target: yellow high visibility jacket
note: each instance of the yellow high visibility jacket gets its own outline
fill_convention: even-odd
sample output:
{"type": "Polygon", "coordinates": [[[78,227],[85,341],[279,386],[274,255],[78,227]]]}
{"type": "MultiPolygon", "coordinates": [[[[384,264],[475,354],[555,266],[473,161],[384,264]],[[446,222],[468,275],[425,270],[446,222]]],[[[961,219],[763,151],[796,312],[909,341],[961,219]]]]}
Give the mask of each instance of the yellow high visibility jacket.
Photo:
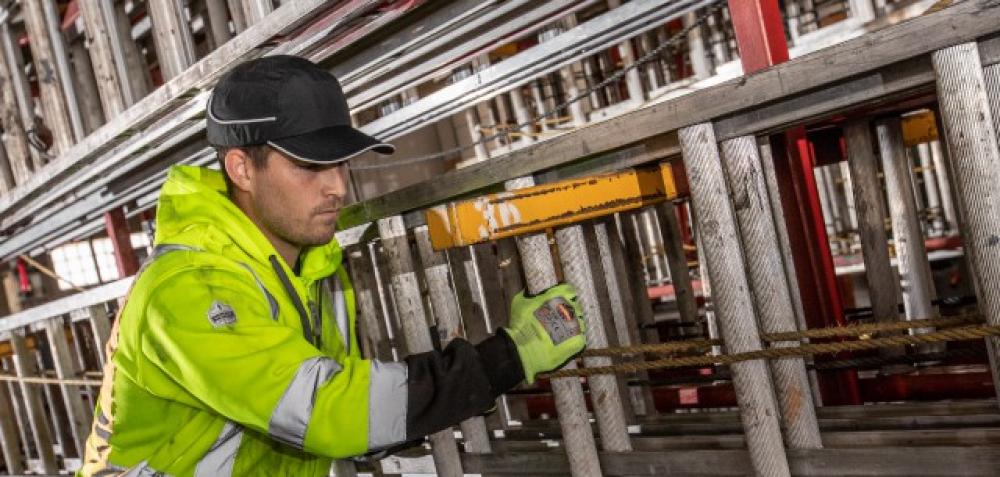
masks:
{"type": "Polygon", "coordinates": [[[496,397],[523,378],[515,347],[503,331],[476,346],[456,339],[444,350],[409,356],[405,362],[384,362],[362,359],[356,342],[354,295],[336,242],[303,250],[297,271],[288,266],[256,226],[227,198],[222,173],[206,168],[174,166],[163,188],[158,206],[155,252],[139,273],[113,329],[100,397],[80,476],[127,475],[215,476],[236,475],[328,475],[332,459],[361,455],[417,439],[491,408],[496,397]]]}

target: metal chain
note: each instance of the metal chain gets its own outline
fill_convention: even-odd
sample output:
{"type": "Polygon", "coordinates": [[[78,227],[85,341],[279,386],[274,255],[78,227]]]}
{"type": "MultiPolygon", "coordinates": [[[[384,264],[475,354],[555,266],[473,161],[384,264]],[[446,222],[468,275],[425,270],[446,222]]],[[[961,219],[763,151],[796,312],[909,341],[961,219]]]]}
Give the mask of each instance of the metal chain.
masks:
{"type": "Polygon", "coordinates": [[[460,146],[432,154],[390,161],[374,160],[369,164],[352,164],[351,168],[357,170],[366,170],[387,168],[417,163],[437,159],[443,159],[500,138],[507,137],[513,132],[519,132],[524,128],[567,109],[569,105],[573,104],[587,97],[592,93],[622,79],[628,72],[649,62],[669,47],[673,46],[687,37],[691,31],[705,23],[709,17],[726,6],[726,1],[718,0],[716,2],[705,7],[704,11],[696,20],[679,31],[660,45],[641,56],[632,63],[620,69],[600,82],[586,89],[579,94],[557,105],[553,108],[526,121],[509,127],[505,127],[502,131],[482,138],[465,146],[460,146]]]}

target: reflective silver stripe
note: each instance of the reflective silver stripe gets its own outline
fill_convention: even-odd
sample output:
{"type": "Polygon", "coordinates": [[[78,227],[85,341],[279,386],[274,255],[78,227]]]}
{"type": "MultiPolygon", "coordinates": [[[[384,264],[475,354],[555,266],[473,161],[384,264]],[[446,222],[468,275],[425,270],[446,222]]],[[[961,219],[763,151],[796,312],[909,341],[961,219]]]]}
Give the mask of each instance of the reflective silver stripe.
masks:
{"type": "Polygon", "coordinates": [[[159,472],[149,467],[147,461],[143,461],[132,467],[118,477],[168,477],[167,473],[159,472]]]}
{"type": "Polygon", "coordinates": [[[194,473],[194,477],[231,477],[237,453],[240,447],[243,434],[243,427],[227,421],[214,444],[197,464],[194,473]]]}
{"type": "Polygon", "coordinates": [[[406,417],[408,401],[407,381],[408,371],[405,363],[382,362],[372,360],[371,365],[369,396],[369,439],[368,446],[369,450],[380,449],[406,441],[406,417]]]}
{"type": "Polygon", "coordinates": [[[308,359],[301,364],[295,376],[289,384],[274,410],[270,419],[268,431],[272,438],[301,449],[303,445],[305,435],[311,416],[317,389],[342,369],[339,363],[329,358],[319,356],[308,359]]]}
{"type": "Polygon", "coordinates": [[[267,289],[254,270],[248,265],[244,263],[240,263],[240,265],[250,272],[265,298],[269,304],[272,318],[273,320],[277,320],[279,316],[279,306],[275,298],[267,289]]]}
{"type": "Polygon", "coordinates": [[[340,335],[345,347],[345,352],[350,353],[350,327],[349,320],[343,288],[343,284],[338,276],[334,276],[333,281],[334,299],[333,297],[335,318],[340,335]]]}

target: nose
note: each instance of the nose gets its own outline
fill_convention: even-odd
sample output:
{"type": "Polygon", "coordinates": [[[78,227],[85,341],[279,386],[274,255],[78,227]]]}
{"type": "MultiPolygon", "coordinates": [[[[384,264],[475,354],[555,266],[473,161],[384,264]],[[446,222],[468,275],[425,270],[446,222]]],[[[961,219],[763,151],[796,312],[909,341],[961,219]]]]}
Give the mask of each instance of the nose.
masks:
{"type": "Polygon", "coordinates": [[[338,204],[343,201],[347,191],[346,184],[348,171],[346,165],[340,165],[321,171],[321,178],[322,193],[325,198],[332,199],[338,204]]]}

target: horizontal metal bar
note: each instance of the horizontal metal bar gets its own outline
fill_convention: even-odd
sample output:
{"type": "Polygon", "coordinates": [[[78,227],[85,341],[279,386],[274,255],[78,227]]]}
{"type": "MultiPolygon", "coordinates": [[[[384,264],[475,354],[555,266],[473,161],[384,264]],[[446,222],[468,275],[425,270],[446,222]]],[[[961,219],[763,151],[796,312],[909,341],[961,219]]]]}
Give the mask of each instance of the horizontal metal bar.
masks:
{"type": "MultiPolygon", "coordinates": [[[[1000,4],[986,0],[969,0],[937,12],[868,34],[748,76],[696,91],[549,139],[479,164],[444,174],[432,180],[413,185],[352,206],[344,213],[364,221],[427,207],[514,178],[563,165],[579,159],[609,152],[688,125],[717,119],[717,135],[720,140],[784,127],[891,95],[898,95],[932,83],[933,77],[927,54],[938,49],[1000,32],[1000,4]],[[772,118],[756,113],[762,108],[779,103],[786,105],[771,112],[782,113],[772,118]],[[793,108],[796,103],[812,105],[807,108],[793,108]]],[[[996,58],[995,41],[991,39],[980,46],[991,50],[983,58],[996,58]]]]}
{"type": "Polygon", "coordinates": [[[133,281],[133,277],[129,277],[100,286],[41,305],[4,317],[0,322],[0,333],[7,332],[50,318],[70,313],[72,311],[118,299],[126,294],[133,281]]]}
{"type": "Polygon", "coordinates": [[[671,164],[664,164],[660,167],[626,171],[556,182],[513,191],[487,195],[464,201],[440,205],[426,210],[426,218],[432,245],[438,250],[526,234],[659,203],[677,196],[671,164]]]}
{"type": "Polygon", "coordinates": [[[715,0],[683,0],[665,3],[660,0],[636,0],[609,11],[555,37],[483,70],[474,75],[452,84],[404,108],[362,126],[362,131],[385,140],[390,140],[413,130],[420,125],[465,109],[469,106],[510,90],[535,78],[578,60],[583,52],[592,52],[613,46],[626,39],[652,29],[693,9],[709,4],[715,0]]]}

